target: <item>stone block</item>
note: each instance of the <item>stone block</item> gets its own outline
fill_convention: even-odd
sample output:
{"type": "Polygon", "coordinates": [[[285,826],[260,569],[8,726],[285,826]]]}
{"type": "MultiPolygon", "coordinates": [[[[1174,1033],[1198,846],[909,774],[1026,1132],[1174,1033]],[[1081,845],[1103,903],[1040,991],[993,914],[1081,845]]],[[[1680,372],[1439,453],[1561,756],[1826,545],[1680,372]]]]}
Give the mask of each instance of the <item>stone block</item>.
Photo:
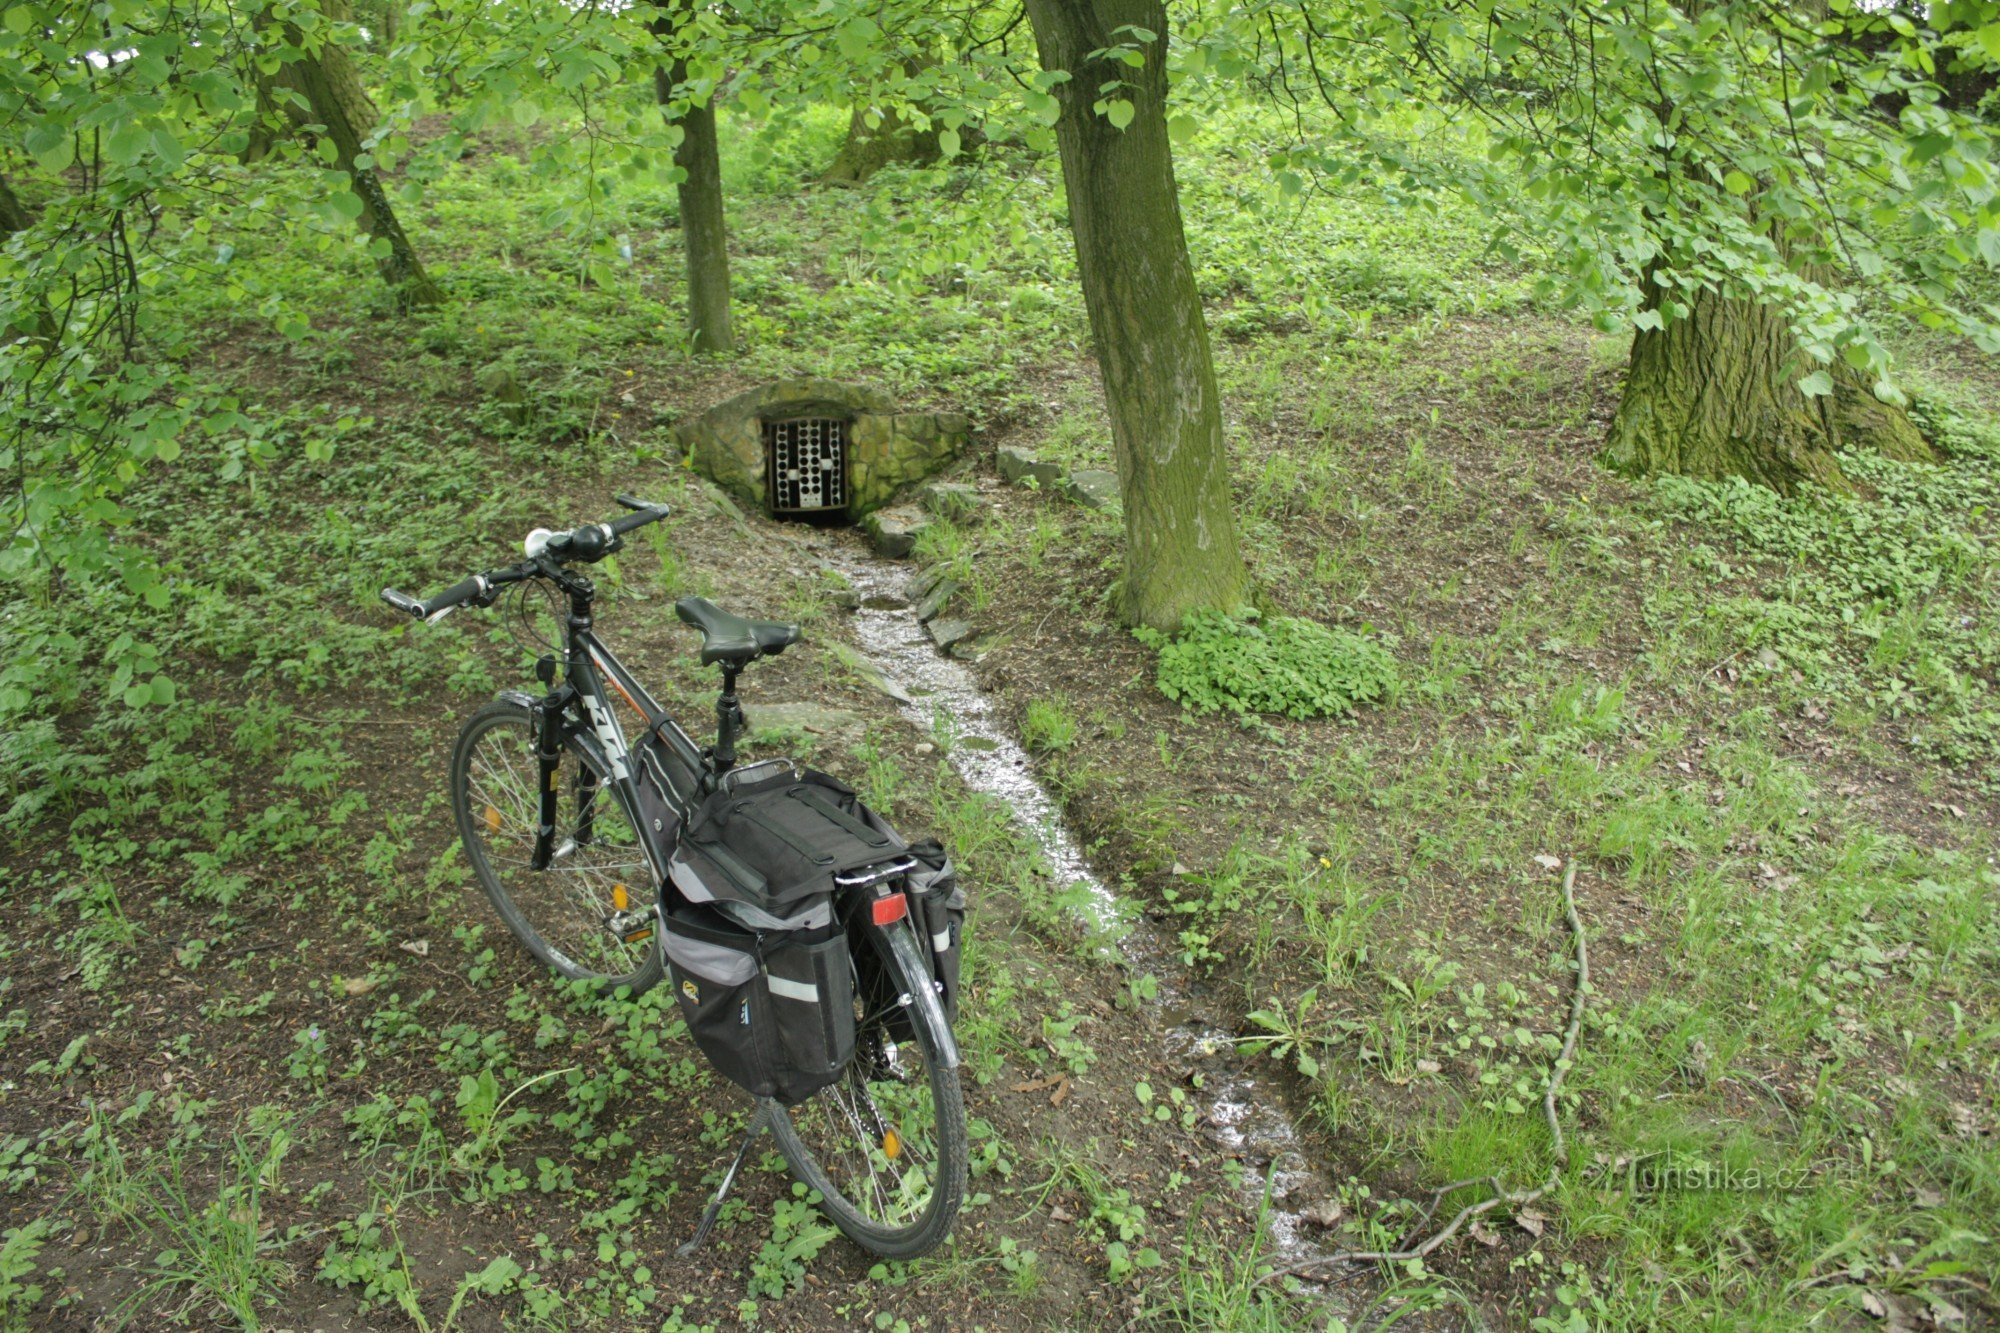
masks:
{"type": "Polygon", "coordinates": [[[1062,485],[1063,493],[1075,502],[1093,510],[1104,510],[1120,505],[1121,494],[1117,474],[1107,471],[1086,469],[1072,472],[1062,485]]]}
{"type": "Polygon", "coordinates": [[[961,586],[955,581],[950,579],[942,579],[931,588],[916,605],[914,613],[921,622],[928,622],[937,617],[949,603],[961,586]]]}
{"type": "Polygon", "coordinates": [[[1009,482],[1018,483],[1031,479],[1046,488],[1059,482],[1063,474],[1059,465],[1041,460],[1033,451],[1015,446],[1002,446],[997,452],[997,463],[1001,476],[1009,482]]]}
{"type": "Polygon", "coordinates": [[[880,554],[893,558],[901,558],[912,554],[918,536],[933,521],[920,509],[910,504],[872,511],[863,520],[862,524],[880,554]]]}
{"type": "Polygon", "coordinates": [[[941,618],[930,621],[926,628],[934,643],[940,648],[948,651],[958,644],[970,638],[974,632],[974,627],[967,620],[941,618]]]}

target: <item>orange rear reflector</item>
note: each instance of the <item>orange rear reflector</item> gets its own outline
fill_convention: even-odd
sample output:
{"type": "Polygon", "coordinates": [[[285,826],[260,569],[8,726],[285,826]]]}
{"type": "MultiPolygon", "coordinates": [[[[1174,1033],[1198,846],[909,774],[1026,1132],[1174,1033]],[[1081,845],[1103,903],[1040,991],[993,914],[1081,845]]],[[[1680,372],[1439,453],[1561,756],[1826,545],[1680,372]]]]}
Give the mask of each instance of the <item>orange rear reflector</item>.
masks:
{"type": "Polygon", "coordinates": [[[631,901],[627,887],[622,884],[615,884],[612,893],[613,903],[616,910],[623,911],[630,907],[631,901]]]}
{"type": "Polygon", "coordinates": [[[886,1157],[892,1161],[897,1160],[901,1155],[903,1147],[902,1141],[894,1129],[886,1129],[883,1136],[883,1149],[886,1157]]]}
{"type": "Polygon", "coordinates": [[[871,905],[872,921],[877,927],[886,926],[904,918],[907,914],[908,906],[906,896],[901,893],[893,893],[885,897],[874,899],[871,905]]]}
{"type": "Polygon", "coordinates": [[[501,815],[496,806],[490,805],[485,806],[483,821],[489,833],[497,833],[501,826],[501,815]]]}

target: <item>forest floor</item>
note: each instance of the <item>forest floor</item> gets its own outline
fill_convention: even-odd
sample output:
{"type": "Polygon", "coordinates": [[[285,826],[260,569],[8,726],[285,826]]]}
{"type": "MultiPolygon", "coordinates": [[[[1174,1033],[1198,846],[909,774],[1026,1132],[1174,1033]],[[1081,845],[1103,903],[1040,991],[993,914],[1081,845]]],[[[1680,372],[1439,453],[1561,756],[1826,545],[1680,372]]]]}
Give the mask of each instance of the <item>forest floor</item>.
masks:
{"type": "Polygon", "coordinates": [[[1912,348],[1954,452],[1935,470],[1855,462],[1861,494],[1780,501],[1736,487],[1623,483],[1595,465],[1623,349],[1525,300],[1522,275],[1487,271],[1460,218],[1378,219],[1362,203],[1291,217],[1281,246],[1240,214],[1235,159],[1197,144],[1185,166],[1191,231],[1215,328],[1243,537],[1266,615],[1297,614],[1377,635],[1397,660],[1395,699],[1347,718],[1301,721],[1189,713],[1155,688],[1156,654],[1116,626],[1119,520],[997,477],[994,451],[1017,444],[1069,466],[1108,466],[1104,416],[1041,166],[1002,163],[991,181],[894,173],[872,192],[798,186],[839,121],[730,147],[744,356],[704,363],[665,348],[679,290],[658,197],[625,199],[638,258],[623,288],[580,284],[505,143],[482,143],[419,215],[454,304],[414,317],[386,310],[355,269],[286,275],[313,333],[289,340],[215,302],[174,312],[266,445],[224,437],[139,483],[138,532],[177,572],[168,608],[105,589],[9,604],[13,627],[80,665],[69,692],[0,738],[13,836],[0,861],[0,1315],[40,1327],[519,1328],[1311,1327],[1397,1318],[1526,1327],[1992,1323],[2000,1167],[2000,743],[1995,392],[1988,364],[1912,348]],[[808,643],[746,675],[747,709],[799,702],[852,715],[829,733],[761,736],[848,777],[907,830],[938,829],[961,849],[974,909],[963,1039],[976,1137],[973,1197],[949,1249],[915,1265],[875,1265],[797,1204],[776,1154],[764,1155],[701,1257],[674,1258],[743,1123],[744,1103],[675,1036],[670,1000],[591,1000],[553,985],[493,919],[454,848],[443,775],[458,720],[531,660],[498,614],[408,627],[373,600],[384,584],[424,591],[501,561],[530,527],[601,518],[618,490],[667,499],[677,514],[605,571],[602,630],[677,714],[706,717],[709,688],[670,605],[686,592],[806,626],[808,643]],[[1160,966],[1243,1040],[1209,1066],[1164,1044],[1148,978],[1096,956],[1001,810],[954,776],[949,725],[923,735],[841,661],[853,629],[813,550],[860,540],[718,511],[667,444],[670,424],[759,380],[799,371],[856,377],[974,416],[975,511],[927,531],[915,563],[948,565],[988,651],[976,667],[1086,841],[1093,868],[1173,952],[1160,966]],[[1557,886],[1573,865],[1595,985],[1564,1102],[1571,1168],[1535,1210],[1494,1212],[1429,1262],[1308,1288],[1276,1271],[1245,1182],[1267,1167],[1207,1124],[1200,1086],[1249,1060],[1278,1088],[1328,1193],[1307,1201],[1328,1247],[1395,1241],[1432,1185],[1469,1174],[1538,1182],[1551,1159],[1539,1104],[1572,979],[1557,886]],[[147,639],[178,688],[171,706],[128,710],[92,667],[118,632],[147,639]],[[528,418],[514,421],[475,382],[497,364],[528,386],[528,418]],[[893,221],[922,207],[935,225],[913,238],[893,221]]]}

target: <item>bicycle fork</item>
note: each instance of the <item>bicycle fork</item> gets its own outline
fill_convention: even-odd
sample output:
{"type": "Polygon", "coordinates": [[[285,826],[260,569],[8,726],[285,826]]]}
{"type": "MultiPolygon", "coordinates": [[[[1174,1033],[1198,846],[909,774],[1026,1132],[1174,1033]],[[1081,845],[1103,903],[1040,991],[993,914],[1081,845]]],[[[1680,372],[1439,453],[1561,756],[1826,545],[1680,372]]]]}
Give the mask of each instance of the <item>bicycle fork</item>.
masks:
{"type": "Polygon", "coordinates": [[[535,707],[538,804],[538,826],[530,866],[538,871],[547,869],[554,855],[554,837],[559,806],[560,767],[562,752],[562,714],[566,699],[562,699],[563,690],[550,693],[535,707]]]}

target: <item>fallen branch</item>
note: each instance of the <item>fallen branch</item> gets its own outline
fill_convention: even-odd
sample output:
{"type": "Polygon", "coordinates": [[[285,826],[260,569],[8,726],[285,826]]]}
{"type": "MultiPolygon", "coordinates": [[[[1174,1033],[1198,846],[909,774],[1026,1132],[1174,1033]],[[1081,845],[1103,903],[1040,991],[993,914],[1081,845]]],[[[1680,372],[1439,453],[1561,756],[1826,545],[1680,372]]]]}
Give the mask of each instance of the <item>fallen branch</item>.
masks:
{"type": "Polygon", "coordinates": [[[1396,1263],[1425,1258],[1459,1232],[1467,1223],[1504,1205],[1515,1212],[1540,1200],[1555,1187],[1569,1162],[1569,1152],[1557,1112],[1557,1098],[1571,1067],[1580,1034],[1590,982],[1586,936],[1573,899],[1576,868],[1572,860],[1562,880],[1563,909],[1575,944],[1576,975],[1566,1036],[1549,1077],[1542,1105],[1553,1143],[1553,1161],[1545,1181],[1530,1190],[1509,1190],[1496,1175],[1455,1180],[1434,1190],[1419,1219],[1418,1228],[1427,1226],[1442,1201],[1460,1189],[1483,1184],[1493,1190],[1493,1196],[1461,1209],[1450,1221],[1419,1244],[1383,1251],[1342,1250],[1273,1272],[1265,1280],[1282,1276],[1316,1277],[1339,1265],[1368,1262],[1396,1263]]]}

